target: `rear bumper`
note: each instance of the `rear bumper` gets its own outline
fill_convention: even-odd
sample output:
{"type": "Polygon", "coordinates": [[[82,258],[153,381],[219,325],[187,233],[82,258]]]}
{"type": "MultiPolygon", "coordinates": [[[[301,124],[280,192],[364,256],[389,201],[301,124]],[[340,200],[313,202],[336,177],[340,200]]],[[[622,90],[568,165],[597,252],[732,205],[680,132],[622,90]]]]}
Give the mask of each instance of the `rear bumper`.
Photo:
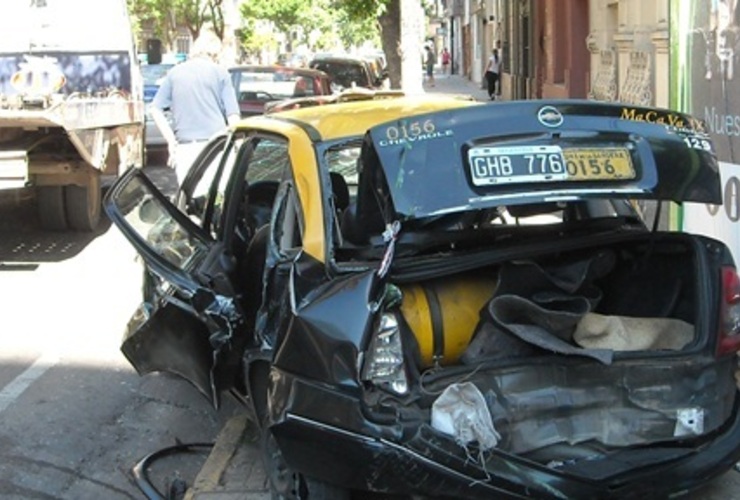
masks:
{"type": "Polygon", "coordinates": [[[401,439],[393,434],[399,429],[392,424],[386,427],[363,418],[358,400],[298,379],[282,380],[290,386],[289,404],[272,430],[290,466],[308,475],[357,489],[405,494],[423,494],[454,498],[657,498],[691,491],[731,468],[740,458],[740,415],[737,398],[729,421],[697,450],[689,446],[653,447],[638,451],[639,457],[628,455],[624,459],[647,460],[651,465],[635,468],[623,474],[596,481],[569,475],[497,450],[486,455],[485,470],[458,445],[426,424],[418,425],[413,435],[401,439]]]}

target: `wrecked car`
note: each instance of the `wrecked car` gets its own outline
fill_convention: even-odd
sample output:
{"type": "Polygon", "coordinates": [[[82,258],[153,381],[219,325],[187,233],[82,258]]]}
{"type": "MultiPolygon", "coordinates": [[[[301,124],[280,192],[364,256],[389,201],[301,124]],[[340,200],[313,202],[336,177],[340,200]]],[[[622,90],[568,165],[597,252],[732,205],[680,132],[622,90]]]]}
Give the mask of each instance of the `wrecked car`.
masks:
{"type": "Polygon", "coordinates": [[[528,101],[487,104],[437,96],[356,100],[249,118],[212,141],[197,160],[174,204],[139,170],[131,170],[111,188],[104,203],[108,215],[141,254],[149,276],[143,302],[127,326],[121,350],[139,373],[170,372],[187,379],[217,407],[224,390],[237,395],[262,435],[262,451],[274,498],[347,498],[356,491],[449,498],[658,498],[689,492],[728,470],[740,457],[740,402],[735,381],[740,334],[740,280],[727,245],[714,239],[660,228],[638,211],[641,202],[721,203],[720,181],[714,147],[698,121],[674,111],[586,101],[528,101]]]}

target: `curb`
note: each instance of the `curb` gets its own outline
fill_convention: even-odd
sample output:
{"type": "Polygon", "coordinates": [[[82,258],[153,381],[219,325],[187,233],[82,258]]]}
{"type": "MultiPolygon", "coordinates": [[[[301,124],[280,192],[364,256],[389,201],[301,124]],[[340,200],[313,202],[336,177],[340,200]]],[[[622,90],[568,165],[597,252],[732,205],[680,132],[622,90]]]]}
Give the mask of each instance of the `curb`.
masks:
{"type": "Polygon", "coordinates": [[[237,450],[242,444],[244,436],[248,426],[246,415],[237,415],[229,420],[218,435],[217,440],[206,461],[197,476],[192,487],[187,490],[184,500],[196,500],[205,496],[211,496],[218,490],[223,490],[224,485],[220,483],[223,476],[237,450]]]}

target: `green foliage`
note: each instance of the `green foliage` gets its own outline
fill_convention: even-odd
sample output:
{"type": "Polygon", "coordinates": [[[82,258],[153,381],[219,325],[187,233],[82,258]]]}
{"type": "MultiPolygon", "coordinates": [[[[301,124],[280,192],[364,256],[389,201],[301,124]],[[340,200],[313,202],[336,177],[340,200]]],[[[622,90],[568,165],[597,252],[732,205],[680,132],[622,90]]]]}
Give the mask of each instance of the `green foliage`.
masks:
{"type": "Polygon", "coordinates": [[[349,18],[355,21],[360,21],[368,19],[374,19],[383,14],[389,3],[389,0],[333,0],[332,3],[335,9],[340,10],[345,12],[349,18]]]}
{"type": "Polygon", "coordinates": [[[223,0],[127,0],[127,5],[135,27],[137,39],[143,27],[150,27],[155,37],[162,39],[167,45],[171,45],[176,35],[178,26],[186,26],[193,39],[197,38],[203,28],[209,26],[223,40],[224,34],[223,0]]]}
{"type": "MultiPolygon", "coordinates": [[[[375,20],[379,5],[384,4],[385,0],[340,1],[336,0],[250,0],[241,5],[243,24],[255,26],[257,21],[272,23],[275,29],[287,37],[297,36],[295,42],[304,43],[318,50],[334,48],[338,44],[348,47],[368,41],[377,42],[379,35],[377,24],[375,20]]],[[[248,49],[254,43],[255,30],[244,37],[244,47],[248,49]]]]}
{"type": "Polygon", "coordinates": [[[305,9],[307,4],[311,4],[312,0],[250,0],[241,5],[241,14],[244,19],[256,19],[270,21],[275,25],[276,29],[286,34],[289,34],[291,28],[299,24],[301,10],[305,9]]]}

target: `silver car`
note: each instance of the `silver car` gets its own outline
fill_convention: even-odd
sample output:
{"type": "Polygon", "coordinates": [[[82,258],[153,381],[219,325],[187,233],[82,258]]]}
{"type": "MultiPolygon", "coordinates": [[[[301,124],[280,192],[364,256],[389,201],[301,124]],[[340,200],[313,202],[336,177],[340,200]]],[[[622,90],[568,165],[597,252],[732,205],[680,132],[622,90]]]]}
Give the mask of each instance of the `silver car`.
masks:
{"type": "MultiPolygon", "coordinates": [[[[141,69],[144,82],[144,101],[147,106],[151,103],[155,96],[162,80],[168,71],[176,64],[166,63],[160,64],[146,64],[142,65],[141,69]]],[[[161,132],[151,117],[147,108],[146,117],[145,144],[148,152],[166,150],[167,146],[166,142],[161,132]]],[[[168,118],[170,118],[169,113],[165,113],[168,118]]]]}

